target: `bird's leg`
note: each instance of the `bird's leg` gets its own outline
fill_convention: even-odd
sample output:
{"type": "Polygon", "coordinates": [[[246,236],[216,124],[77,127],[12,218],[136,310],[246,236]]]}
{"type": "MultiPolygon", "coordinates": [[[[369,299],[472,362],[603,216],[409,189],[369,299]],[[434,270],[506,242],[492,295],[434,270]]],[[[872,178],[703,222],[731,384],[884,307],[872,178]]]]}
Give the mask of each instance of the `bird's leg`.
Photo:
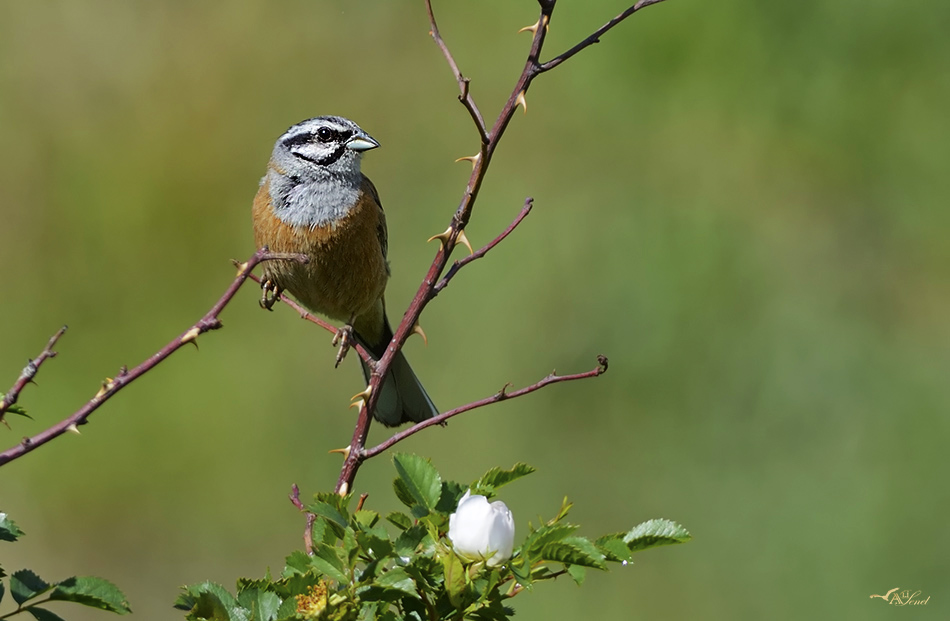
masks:
{"type": "Polygon", "coordinates": [[[339,345],[339,349],[336,357],[335,368],[342,362],[351,346],[353,337],[353,329],[352,324],[355,317],[351,317],[349,322],[340,328],[339,328],[334,337],[332,343],[334,347],[339,345]]]}
{"type": "Polygon", "coordinates": [[[269,279],[266,279],[261,281],[262,296],[260,300],[261,307],[270,311],[274,305],[279,300],[282,290],[275,282],[269,279]]]}

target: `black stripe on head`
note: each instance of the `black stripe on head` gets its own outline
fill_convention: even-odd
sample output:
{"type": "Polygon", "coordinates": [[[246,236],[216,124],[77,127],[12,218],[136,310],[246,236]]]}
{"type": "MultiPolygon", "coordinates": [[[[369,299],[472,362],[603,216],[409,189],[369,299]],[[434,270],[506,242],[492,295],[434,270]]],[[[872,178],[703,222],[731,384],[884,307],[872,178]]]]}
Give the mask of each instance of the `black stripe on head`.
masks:
{"type": "Polygon", "coordinates": [[[346,150],[346,144],[344,143],[338,146],[334,151],[327,156],[318,160],[306,156],[298,152],[293,152],[294,155],[299,158],[321,166],[328,166],[339,160],[344,154],[346,150]]]}
{"type": "Polygon", "coordinates": [[[301,132],[283,139],[283,145],[289,149],[294,147],[299,146],[313,142],[315,137],[312,132],[301,132]]]}

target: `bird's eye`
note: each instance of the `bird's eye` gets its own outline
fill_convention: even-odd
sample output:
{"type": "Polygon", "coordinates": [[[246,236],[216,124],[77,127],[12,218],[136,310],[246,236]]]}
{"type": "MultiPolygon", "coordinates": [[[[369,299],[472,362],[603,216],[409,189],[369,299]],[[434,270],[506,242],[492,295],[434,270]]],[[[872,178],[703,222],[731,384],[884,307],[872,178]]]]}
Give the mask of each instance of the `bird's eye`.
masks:
{"type": "Polygon", "coordinates": [[[317,130],[316,134],[318,138],[321,142],[329,142],[334,136],[334,132],[330,129],[326,127],[321,127],[317,130]]]}

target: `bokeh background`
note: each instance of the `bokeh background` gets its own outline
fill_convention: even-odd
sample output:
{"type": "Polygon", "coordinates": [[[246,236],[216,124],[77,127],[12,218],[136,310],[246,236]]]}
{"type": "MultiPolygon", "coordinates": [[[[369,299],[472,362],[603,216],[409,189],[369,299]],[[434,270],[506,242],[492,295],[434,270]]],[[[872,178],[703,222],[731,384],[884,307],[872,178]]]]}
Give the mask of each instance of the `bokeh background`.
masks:
{"type": "MultiPolygon", "coordinates": [[[[642,12],[561,68],[538,79],[499,149],[467,234],[479,246],[506,226],[529,195],[537,208],[510,240],[464,271],[423,316],[430,345],[411,339],[406,353],[437,403],[445,409],[548,374],[588,370],[599,352],[610,356],[610,372],[596,380],[559,386],[459,418],[401,446],[430,457],[446,477],[468,482],[492,466],[531,462],[539,472],[504,491],[523,534],[529,520],[552,515],[565,494],[577,503],[572,516],[589,536],[621,530],[652,516],[674,518],[694,532],[693,543],[640,554],[634,565],[574,583],[545,584],[514,601],[521,619],[891,619],[896,612],[871,595],[895,587],[919,589],[931,602],[907,614],[945,618],[950,610],[948,443],[950,436],[950,211],[950,4],[935,2],[855,1],[673,0],[642,12]]],[[[354,118],[383,144],[364,161],[387,206],[393,276],[387,295],[392,315],[399,317],[435,252],[425,238],[444,229],[464,187],[469,168],[452,160],[475,151],[477,141],[451,75],[430,39],[422,2],[340,1],[217,3],[78,1],[0,3],[0,284],[0,377],[4,388],[63,322],[71,329],[22,401],[36,420],[14,418],[0,434],[6,447],[70,414],[123,365],[136,365],[201,316],[234,277],[229,260],[252,254],[249,207],[275,138],[297,120],[329,112],[354,118]]],[[[347,444],[354,420],[347,399],[362,386],[355,359],[334,371],[329,337],[284,308],[262,313],[250,285],[223,314],[224,328],[178,354],[102,408],[85,428],[1,470],[0,502],[28,534],[1,552],[7,570],[28,565],[49,578],[96,573],[120,584],[139,619],[181,619],[171,606],[180,585],[210,579],[226,584],[282,567],[283,556],[300,546],[303,521],[285,498],[293,482],[308,493],[333,487],[340,459],[326,450],[347,444]]],[[[486,116],[493,119],[521,68],[537,4],[528,0],[438,1],[440,24],[486,116]]],[[[561,1],[552,24],[547,56],[567,48],[627,6],[618,0],[561,1]]],[[[383,457],[364,466],[357,481],[374,509],[393,510],[392,465],[383,457]]],[[[108,615],[62,608],[69,620],[100,620],[108,615]]]]}

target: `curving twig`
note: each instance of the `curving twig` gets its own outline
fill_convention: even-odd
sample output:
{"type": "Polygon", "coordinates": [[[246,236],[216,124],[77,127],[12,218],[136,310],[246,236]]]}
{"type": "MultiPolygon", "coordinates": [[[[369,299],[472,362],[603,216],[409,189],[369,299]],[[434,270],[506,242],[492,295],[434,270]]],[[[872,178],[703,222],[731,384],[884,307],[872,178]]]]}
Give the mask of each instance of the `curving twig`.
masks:
{"type": "MultiPolygon", "coordinates": [[[[256,251],[247,262],[238,265],[238,275],[222,296],[200,320],[153,355],[131,370],[123,366],[115,378],[106,378],[96,395],[70,416],[42,432],[31,437],[26,437],[18,444],[0,454],[0,467],[30,452],[67,432],[78,433],[78,427],[85,424],[92,413],[126,386],[152,369],[187,343],[196,343],[197,337],[206,332],[223,327],[218,316],[249,277],[252,270],[260,263],[273,260],[290,260],[306,263],[308,259],[305,255],[270,253],[268,248],[256,251]]],[[[56,341],[51,339],[50,346],[56,341]]]]}
{"type": "Polygon", "coordinates": [[[29,361],[12,387],[4,394],[0,396],[0,422],[7,424],[4,418],[5,413],[17,402],[20,393],[28,383],[35,383],[34,379],[39,370],[40,366],[48,359],[57,356],[59,353],[52,350],[59,339],[66,331],[68,327],[64,326],[49,339],[46,346],[36,358],[29,361]]]}
{"type": "Polygon", "coordinates": [[[608,359],[602,355],[598,355],[598,366],[587,372],[565,375],[558,375],[553,372],[538,382],[518,390],[507,392],[508,385],[490,397],[464,405],[426,420],[395,434],[387,440],[374,447],[363,452],[363,458],[368,459],[390,448],[399,442],[430,426],[442,424],[447,420],[455,416],[484,406],[529,394],[554,383],[592,378],[603,374],[608,369],[608,359]]]}

